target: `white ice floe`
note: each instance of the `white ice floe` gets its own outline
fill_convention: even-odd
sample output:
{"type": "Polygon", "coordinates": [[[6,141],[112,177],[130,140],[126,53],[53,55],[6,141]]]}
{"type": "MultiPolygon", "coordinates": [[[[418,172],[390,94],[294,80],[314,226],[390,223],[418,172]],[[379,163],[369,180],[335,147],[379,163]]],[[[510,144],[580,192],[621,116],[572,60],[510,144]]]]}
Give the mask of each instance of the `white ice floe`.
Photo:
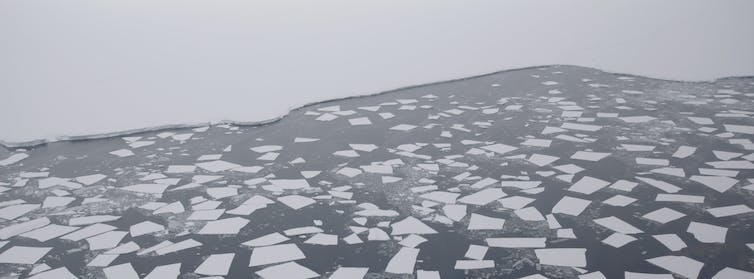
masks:
{"type": "Polygon", "coordinates": [[[86,240],[89,246],[89,250],[97,250],[108,249],[116,247],[121,241],[129,232],[123,231],[109,231],[104,233],[94,236],[87,238],[86,240]]]}
{"type": "Polygon", "coordinates": [[[582,248],[547,248],[543,249],[535,249],[535,254],[538,259],[540,264],[549,265],[579,267],[586,267],[586,249],[582,248]]]}
{"type": "Polygon", "coordinates": [[[415,248],[402,247],[389,261],[386,267],[385,272],[397,274],[414,274],[414,267],[420,250],[415,248]]]}
{"type": "Polygon", "coordinates": [[[70,233],[59,238],[73,241],[77,241],[111,231],[116,229],[116,227],[110,225],[97,223],[99,224],[93,224],[91,225],[70,233]]]}
{"type": "Polygon", "coordinates": [[[138,184],[134,185],[126,186],[121,188],[119,188],[126,191],[142,193],[155,194],[161,194],[171,185],[163,184],[138,184]]]}
{"type": "Polygon", "coordinates": [[[604,227],[619,233],[626,234],[631,234],[642,233],[643,231],[624,221],[614,216],[610,216],[608,217],[600,218],[592,220],[596,223],[604,227]]]}
{"type": "Polygon", "coordinates": [[[104,275],[105,273],[106,278],[111,279],[138,279],[140,278],[136,271],[132,267],[131,263],[123,263],[123,264],[107,267],[103,269],[104,275]]]}
{"type": "Polygon", "coordinates": [[[678,211],[665,207],[645,214],[641,217],[663,224],[679,219],[687,215],[678,211]]]}
{"type": "Polygon", "coordinates": [[[504,238],[486,238],[486,242],[488,246],[492,247],[513,248],[542,248],[546,247],[546,238],[536,238],[514,237],[506,237],[504,238]]]}
{"type": "Polygon", "coordinates": [[[129,230],[132,237],[135,237],[162,231],[165,229],[164,226],[150,221],[144,221],[139,223],[132,225],[129,230]]]}
{"type": "Polygon", "coordinates": [[[167,245],[157,245],[158,249],[153,250],[159,255],[163,255],[172,253],[196,247],[202,246],[202,243],[197,241],[193,239],[187,239],[173,244],[167,243],[167,245]]]}
{"type": "Polygon", "coordinates": [[[678,235],[674,234],[663,234],[661,235],[653,235],[653,239],[654,238],[665,246],[670,250],[676,252],[688,246],[685,243],[678,235]]]}
{"type": "Polygon", "coordinates": [[[454,268],[460,270],[481,269],[490,268],[494,268],[496,263],[492,260],[457,260],[455,265],[454,268]]]}
{"type": "Polygon", "coordinates": [[[732,268],[728,267],[725,268],[721,270],[712,277],[712,279],[754,279],[754,272],[750,272],[732,268]]]}
{"type": "Polygon", "coordinates": [[[646,260],[653,264],[669,271],[687,278],[698,278],[699,273],[704,265],[704,263],[695,260],[684,256],[664,256],[648,259],[646,260]]]}
{"type": "Polygon", "coordinates": [[[236,253],[225,253],[223,254],[213,254],[208,257],[195,269],[194,273],[204,275],[226,276],[230,269],[232,263],[236,253]]]}
{"type": "Polygon", "coordinates": [[[0,255],[0,263],[21,264],[34,264],[47,254],[51,250],[54,248],[50,247],[40,247],[18,246],[13,246],[4,251],[0,255]]]}
{"type": "Polygon", "coordinates": [[[469,221],[468,230],[499,230],[503,228],[505,221],[504,219],[485,216],[480,214],[472,213],[469,221]]]}
{"type": "Polygon", "coordinates": [[[695,175],[688,178],[691,180],[697,182],[717,191],[721,193],[725,192],[739,182],[738,180],[733,178],[722,176],[713,176],[695,175]]]}
{"type": "Polygon", "coordinates": [[[256,272],[256,274],[265,279],[306,279],[310,278],[319,277],[319,274],[295,262],[290,262],[272,266],[270,266],[256,272]]]}
{"type": "Polygon", "coordinates": [[[174,263],[176,264],[161,265],[154,268],[150,273],[146,275],[143,279],[161,279],[165,278],[176,279],[180,275],[180,271],[181,263],[174,263]]]}
{"type": "Polygon", "coordinates": [[[619,248],[629,243],[637,240],[638,239],[632,236],[620,233],[614,233],[602,240],[602,243],[609,245],[615,248],[619,248]]]}
{"type": "Polygon", "coordinates": [[[292,243],[290,244],[283,244],[259,247],[253,249],[250,259],[249,266],[251,267],[271,264],[292,261],[306,258],[303,252],[299,249],[297,245],[292,243]]]}
{"type": "Polygon", "coordinates": [[[687,232],[692,234],[695,238],[701,242],[706,243],[725,243],[728,228],[714,225],[691,221],[687,229],[687,232]]]}
{"type": "Polygon", "coordinates": [[[370,268],[362,267],[338,267],[327,279],[362,279],[366,275],[370,268]]]}
{"type": "Polygon", "coordinates": [[[742,204],[737,205],[726,206],[711,208],[707,209],[708,212],[715,217],[725,217],[734,215],[743,214],[754,212],[754,210],[746,205],[742,204]]]}
{"type": "Polygon", "coordinates": [[[599,190],[611,184],[611,183],[594,177],[584,176],[578,181],[569,188],[567,189],[570,191],[576,192],[588,195],[590,195],[599,190]]]}
{"type": "Polygon", "coordinates": [[[400,221],[391,224],[392,229],[391,234],[392,235],[417,234],[433,234],[438,233],[434,229],[412,216],[409,216],[404,219],[400,221]]]}
{"type": "Polygon", "coordinates": [[[674,279],[673,275],[669,274],[661,274],[645,273],[631,272],[628,271],[624,272],[624,278],[627,279],[674,279]]]}
{"type": "Polygon", "coordinates": [[[41,228],[39,228],[19,235],[23,237],[35,239],[41,242],[45,242],[49,240],[69,233],[79,229],[79,227],[67,226],[60,225],[54,224],[50,224],[46,226],[41,228]]]}
{"type": "Polygon", "coordinates": [[[494,152],[498,154],[504,154],[515,150],[519,148],[512,146],[499,143],[491,145],[485,146],[480,147],[480,148],[485,150],[494,152]]]}
{"type": "Polygon", "coordinates": [[[572,197],[568,196],[565,196],[559,200],[552,209],[552,213],[561,213],[576,216],[580,215],[586,208],[590,205],[591,201],[572,197]]]}
{"type": "Polygon", "coordinates": [[[600,152],[582,151],[578,151],[575,153],[570,157],[571,159],[589,161],[599,161],[605,158],[611,154],[612,153],[600,152]]]}
{"type": "Polygon", "coordinates": [[[240,217],[231,217],[207,222],[197,233],[198,234],[208,235],[229,234],[238,234],[240,230],[250,222],[248,219],[240,217]]]}
{"type": "Polygon", "coordinates": [[[242,245],[254,247],[268,246],[278,244],[289,240],[289,238],[277,232],[274,232],[242,243],[242,245]]]}
{"type": "Polygon", "coordinates": [[[303,196],[299,195],[287,195],[289,196],[284,196],[280,197],[276,200],[295,210],[301,209],[302,208],[313,204],[317,202],[315,200],[308,197],[303,196]]]}

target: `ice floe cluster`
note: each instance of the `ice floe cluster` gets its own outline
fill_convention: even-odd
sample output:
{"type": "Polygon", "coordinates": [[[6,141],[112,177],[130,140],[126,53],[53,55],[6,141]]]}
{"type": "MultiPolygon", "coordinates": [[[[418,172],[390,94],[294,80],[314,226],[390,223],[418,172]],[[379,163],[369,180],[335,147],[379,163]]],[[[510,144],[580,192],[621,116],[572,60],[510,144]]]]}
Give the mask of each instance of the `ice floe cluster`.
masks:
{"type": "Polygon", "coordinates": [[[145,133],[119,138],[60,143],[6,152],[0,168],[0,272],[7,277],[54,278],[98,277],[115,278],[172,278],[189,274],[196,277],[329,278],[363,278],[369,274],[387,277],[414,276],[418,278],[630,278],[754,278],[754,209],[754,83],[749,79],[724,80],[717,83],[677,83],[555,67],[512,72],[304,108],[279,122],[254,128],[228,125],[145,133]]]}

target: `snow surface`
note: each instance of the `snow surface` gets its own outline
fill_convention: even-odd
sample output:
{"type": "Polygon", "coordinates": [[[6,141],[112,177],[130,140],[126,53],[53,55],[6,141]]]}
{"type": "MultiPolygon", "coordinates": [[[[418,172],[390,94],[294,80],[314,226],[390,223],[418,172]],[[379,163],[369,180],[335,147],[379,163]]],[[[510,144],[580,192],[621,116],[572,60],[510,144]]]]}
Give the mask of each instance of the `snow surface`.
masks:
{"type": "Polygon", "coordinates": [[[304,104],[335,98],[376,93],[395,88],[487,73],[500,70],[547,64],[572,64],[625,73],[680,80],[710,80],[722,77],[754,74],[754,5],[754,1],[657,1],[647,0],[615,1],[480,1],[462,2],[440,1],[242,1],[58,1],[0,1],[0,95],[0,140],[6,144],[104,134],[187,123],[194,124],[224,121],[257,122],[275,119],[304,104]]]}

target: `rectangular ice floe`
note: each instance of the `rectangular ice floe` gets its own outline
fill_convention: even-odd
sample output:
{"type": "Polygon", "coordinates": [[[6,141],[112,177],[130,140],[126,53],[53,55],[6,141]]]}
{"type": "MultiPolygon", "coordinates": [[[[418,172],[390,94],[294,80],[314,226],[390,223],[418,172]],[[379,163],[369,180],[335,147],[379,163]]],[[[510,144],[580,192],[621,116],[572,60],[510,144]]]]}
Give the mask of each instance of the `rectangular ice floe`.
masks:
{"type": "Polygon", "coordinates": [[[284,262],[297,260],[306,258],[306,257],[296,244],[283,244],[259,247],[255,248],[252,252],[249,264],[250,267],[284,262]]]}
{"type": "Polygon", "coordinates": [[[546,238],[536,238],[514,237],[507,237],[505,238],[488,238],[485,240],[488,246],[492,247],[513,248],[542,248],[546,247],[546,238]]]}
{"type": "Polygon", "coordinates": [[[0,255],[0,263],[23,264],[34,264],[47,254],[51,250],[54,248],[50,247],[40,247],[18,246],[13,246],[4,251],[0,255]]]}
{"type": "Polygon", "coordinates": [[[643,231],[624,221],[614,216],[604,217],[605,218],[594,219],[593,221],[598,224],[613,231],[625,234],[631,234],[642,233],[643,231]]]}
{"type": "Polygon", "coordinates": [[[548,248],[544,249],[535,249],[535,254],[538,259],[540,264],[549,265],[579,267],[586,267],[586,249],[582,248],[548,248]]]}

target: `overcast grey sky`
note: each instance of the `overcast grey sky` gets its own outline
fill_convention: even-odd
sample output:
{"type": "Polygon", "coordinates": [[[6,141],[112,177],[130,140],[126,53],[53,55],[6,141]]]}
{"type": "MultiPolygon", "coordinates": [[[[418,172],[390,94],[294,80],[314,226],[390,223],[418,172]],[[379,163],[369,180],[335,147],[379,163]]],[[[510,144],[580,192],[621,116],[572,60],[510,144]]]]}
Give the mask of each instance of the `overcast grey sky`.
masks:
{"type": "Polygon", "coordinates": [[[363,1],[188,1],[110,1],[4,0],[0,2],[0,94],[0,140],[21,141],[65,135],[94,134],[169,124],[230,120],[249,121],[269,119],[305,103],[334,97],[366,94],[403,86],[479,74],[503,69],[546,64],[574,64],[621,72],[673,79],[704,80],[725,76],[754,74],[754,0],[713,1],[660,1],[650,0],[616,1],[407,1],[403,0],[363,1]]]}

